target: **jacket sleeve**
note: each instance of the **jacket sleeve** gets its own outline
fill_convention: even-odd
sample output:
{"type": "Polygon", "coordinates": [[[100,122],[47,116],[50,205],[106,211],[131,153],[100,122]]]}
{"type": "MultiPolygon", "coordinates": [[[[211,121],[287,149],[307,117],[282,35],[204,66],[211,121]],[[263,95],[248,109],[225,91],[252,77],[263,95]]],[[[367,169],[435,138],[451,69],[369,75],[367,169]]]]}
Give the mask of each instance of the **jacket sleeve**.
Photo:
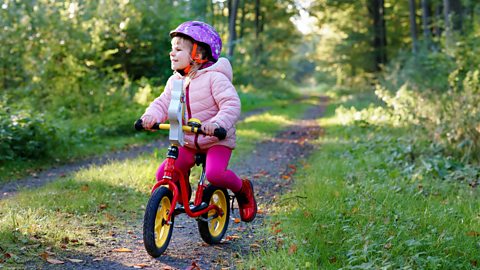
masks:
{"type": "Polygon", "coordinates": [[[172,78],[169,78],[164,89],[164,90],[161,95],[154,100],[146,109],[144,115],[150,115],[155,117],[157,122],[161,123],[165,122],[168,118],[168,107],[170,103],[171,97],[172,78]]]}
{"type": "Polygon", "coordinates": [[[235,125],[238,120],[240,116],[241,110],[241,102],[237,92],[230,80],[226,76],[222,74],[218,74],[212,78],[212,88],[211,86],[212,95],[219,108],[219,112],[209,122],[216,123],[227,130],[227,131],[235,125]]]}

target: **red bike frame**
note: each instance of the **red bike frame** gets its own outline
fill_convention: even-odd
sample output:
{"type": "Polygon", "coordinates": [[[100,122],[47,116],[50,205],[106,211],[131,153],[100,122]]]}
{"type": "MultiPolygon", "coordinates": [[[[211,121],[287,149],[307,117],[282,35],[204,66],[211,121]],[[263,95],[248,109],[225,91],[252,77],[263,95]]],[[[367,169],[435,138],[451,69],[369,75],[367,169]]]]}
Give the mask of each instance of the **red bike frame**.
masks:
{"type": "MultiPolygon", "coordinates": [[[[179,196],[182,203],[183,203],[186,214],[191,217],[198,217],[210,211],[211,210],[215,210],[222,217],[224,213],[218,206],[214,205],[210,205],[203,209],[196,211],[192,211],[189,206],[189,198],[188,189],[187,185],[190,185],[189,181],[184,176],[182,172],[176,168],[174,164],[177,157],[169,154],[166,159],[164,170],[164,175],[161,180],[154,185],[152,189],[152,193],[160,186],[168,185],[168,187],[173,193],[173,197],[171,207],[168,215],[167,222],[170,223],[172,215],[173,216],[176,205],[179,200],[179,196]],[[176,183],[178,180],[180,184],[181,193],[180,195],[176,183]],[[174,174],[178,175],[180,179],[174,179],[174,174]]],[[[202,202],[203,191],[206,187],[203,183],[199,183],[195,196],[194,207],[198,207],[202,202]]],[[[173,144],[170,148],[174,147],[177,148],[176,155],[178,155],[178,147],[173,144]]]]}

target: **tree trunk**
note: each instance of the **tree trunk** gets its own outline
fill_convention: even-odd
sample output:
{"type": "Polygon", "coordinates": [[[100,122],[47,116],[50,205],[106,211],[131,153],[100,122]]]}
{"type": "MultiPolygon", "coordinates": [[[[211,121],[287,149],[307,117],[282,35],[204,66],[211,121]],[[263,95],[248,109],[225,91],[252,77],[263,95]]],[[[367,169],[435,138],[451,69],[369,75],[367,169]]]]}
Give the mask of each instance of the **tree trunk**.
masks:
{"type": "Polygon", "coordinates": [[[255,0],[255,36],[257,44],[256,43],[255,50],[255,55],[258,63],[259,59],[260,61],[260,56],[262,49],[262,42],[260,41],[261,25],[261,19],[260,4],[260,0],[255,0]]]}
{"type": "Polygon", "coordinates": [[[431,43],[431,32],[430,28],[431,24],[431,19],[430,4],[429,0],[422,0],[421,5],[422,3],[422,20],[423,34],[427,47],[429,47],[431,43]]]}
{"type": "Polygon", "coordinates": [[[229,45],[227,56],[232,59],[234,52],[235,44],[237,40],[236,23],[236,22],[239,0],[231,0],[231,3],[229,7],[229,34],[228,47],[229,45]]]}
{"type": "Polygon", "coordinates": [[[414,0],[409,0],[410,21],[410,28],[412,40],[412,50],[414,54],[416,54],[418,50],[417,32],[416,15],[416,1],[414,0]]]}
{"type": "Polygon", "coordinates": [[[440,25],[440,23],[442,20],[442,11],[443,7],[441,4],[437,4],[435,8],[435,20],[434,33],[435,37],[440,38],[442,34],[442,29],[440,25]]]}
{"type": "Polygon", "coordinates": [[[373,20],[373,35],[374,33],[373,42],[374,52],[375,70],[380,71],[382,66],[387,63],[387,57],[386,48],[387,44],[386,37],[386,28],[384,2],[384,0],[369,0],[368,10],[373,20]]]}
{"type": "Polygon", "coordinates": [[[239,40],[240,39],[242,39],[244,35],[245,27],[245,16],[246,12],[245,7],[246,6],[245,4],[246,0],[241,1],[242,4],[241,9],[240,26],[239,40]]]}
{"type": "Polygon", "coordinates": [[[460,0],[456,0],[454,1],[450,0],[450,7],[452,15],[451,14],[452,23],[452,27],[453,31],[457,31],[462,32],[463,22],[463,8],[462,3],[460,0]]]}
{"type": "Polygon", "coordinates": [[[444,11],[445,31],[445,46],[447,50],[447,51],[451,48],[453,43],[453,39],[451,21],[451,9],[450,0],[443,0],[444,7],[444,11]]]}

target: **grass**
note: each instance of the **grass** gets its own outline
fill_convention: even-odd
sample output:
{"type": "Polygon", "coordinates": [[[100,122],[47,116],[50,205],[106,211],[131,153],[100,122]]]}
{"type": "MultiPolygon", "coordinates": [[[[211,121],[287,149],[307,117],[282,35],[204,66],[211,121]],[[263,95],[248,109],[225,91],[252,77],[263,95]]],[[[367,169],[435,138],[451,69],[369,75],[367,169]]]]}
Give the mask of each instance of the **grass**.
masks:
{"type": "MultiPolygon", "coordinates": [[[[480,261],[480,191],[463,182],[441,180],[431,177],[406,175],[399,164],[406,158],[391,158],[394,153],[402,150],[402,139],[409,131],[387,125],[380,127],[366,126],[353,122],[347,125],[341,125],[342,115],[335,114],[335,109],[341,102],[331,104],[325,118],[318,120],[326,130],[325,136],[317,140],[318,149],[296,176],[296,184],[292,193],[286,195],[273,206],[273,214],[266,227],[265,238],[271,248],[266,248],[248,258],[241,267],[247,269],[435,269],[468,269],[477,268],[480,261]]],[[[349,98],[348,103],[355,105],[355,101],[349,98]]],[[[360,107],[365,107],[363,99],[360,107]]]]}
{"type": "MultiPolygon", "coordinates": [[[[65,120],[48,120],[58,122],[57,124],[62,126],[63,137],[70,138],[72,134],[66,134],[75,129],[77,133],[74,140],[68,139],[66,144],[60,146],[51,156],[34,159],[27,159],[7,161],[0,163],[0,184],[14,181],[18,179],[38,172],[47,168],[90,157],[102,155],[111,151],[118,150],[130,145],[147,143],[158,138],[158,134],[144,133],[134,133],[133,128],[133,123],[136,115],[140,116],[143,111],[136,108],[131,108],[126,111],[118,112],[114,112],[110,115],[91,115],[79,116],[78,118],[65,120]]],[[[240,97],[242,101],[242,111],[245,112],[262,108],[281,108],[288,103],[285,99],[276,99],[266,96],[260,96],[249,93],[244,93],[240,92],[240,97]]],[[[290,93],[288,97],[295,98],[295,94],[290,93]]],[[[164,132],[161,134],[168,134],[164,132]]]]}
{"type": "MultiPolygon", "coordinates": [[[[135,226],[139,227],[150,189],[154,182],[154,174],[164,155],[164,148],[153,153],[130,160],[84,169],[74,174],[69,175],[38,189],[22,190],[15,196],[0,201],[0,267],[12,268],[41,263],[42,258],[38,255],[53,251],[59,259],[64,258],[66,251],[80,254],[93,254],[100,249],[112,249],[110,241],[111,235],[119,233],[124,234],[135,226]]],[[[248,117],[238,125],[238,139],[232,162],[244,158],[250,153],[256,142],[273,136],[286,125],[294,121],[306,108],[306,102],[292,102],[273,100],[269,104],[270,110],[259,115],[248,117]]]]}

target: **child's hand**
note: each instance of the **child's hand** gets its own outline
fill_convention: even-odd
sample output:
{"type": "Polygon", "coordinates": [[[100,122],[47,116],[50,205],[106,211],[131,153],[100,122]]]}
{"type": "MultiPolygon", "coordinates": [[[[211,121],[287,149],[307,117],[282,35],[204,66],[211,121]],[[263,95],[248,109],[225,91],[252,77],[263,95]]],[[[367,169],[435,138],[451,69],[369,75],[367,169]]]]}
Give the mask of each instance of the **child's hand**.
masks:
{"type": "Polygon", "coordinates": [[[207,135],[213,135],[216,128],[219,128],[218,124],[214,123],[204,123],[206,124],[202,124],[201,128],[203,132],[207,135]]]}
{"type": "Polygon", "coordinates": [[[148,130],[157,122],[155,117],[154,117],[150,115],[145,115],[141,117],[142,121],[142,126],[146,129],[148,130]]]}

